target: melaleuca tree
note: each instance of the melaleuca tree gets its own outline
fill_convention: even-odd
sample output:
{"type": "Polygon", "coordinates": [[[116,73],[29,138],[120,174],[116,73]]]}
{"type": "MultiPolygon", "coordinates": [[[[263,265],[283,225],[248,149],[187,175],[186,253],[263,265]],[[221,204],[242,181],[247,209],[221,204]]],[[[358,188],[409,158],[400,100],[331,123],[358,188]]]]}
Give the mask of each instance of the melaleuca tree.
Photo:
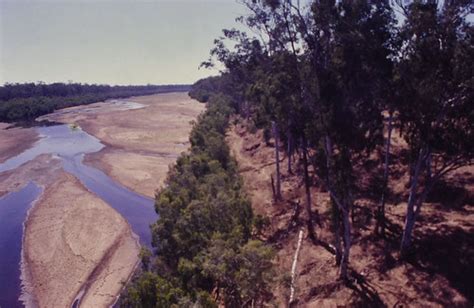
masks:
{"type": "Polygon", "coordinates": [[[423,204],[435,183],[448,173],[462,166],[472,163],[474,150],[472,141],[474,117],[472,105],[474,80],[473,75],[473,25],[466,23],[465,17],[468,12],[472,12],[474,5],[471,1],[444,1],[442,7],[435,1],[414,1],[405,7],[406,21],[401,30],[401,37],[403,41],[402,58],[398,68],[402,81],[403,100],[399,106],[403,136],[408,143],[410,155],[410,183],[406,217],[400,249],[404,257],[411,246],[413,230],[423,204]]]}

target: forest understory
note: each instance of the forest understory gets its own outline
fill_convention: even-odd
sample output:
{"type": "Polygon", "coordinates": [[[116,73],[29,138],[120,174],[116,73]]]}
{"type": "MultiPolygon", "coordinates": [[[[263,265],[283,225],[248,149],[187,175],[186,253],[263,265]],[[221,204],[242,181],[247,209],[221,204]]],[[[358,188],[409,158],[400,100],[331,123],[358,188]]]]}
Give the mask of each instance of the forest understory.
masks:
{"type": "Polygon", "coordinates": [[[399,250],[406,210],[407,188],[409,181],[405,158],[406,146],[395,129],[392,138],[392,154],[386,211],[386,236],[375,235],[376,210],[380,197],[380,182],[383,176],[383,149],[377,148],[364,163],[354,167],[360,175],[356,181],[355,202],[351,213],[352,231],[352,245],[349,266],[349,283],[338,280],[339,269],[335,262],[333,244],[332,217],[329,195],[322,187],[310,166],[312,205],[312,218],[316,240],[309,238],[307,226],[308,216],[304,208],[305,192],[302,163],[298,152],[292,159],[292,173],[288,173],[288,158],[284,149],[280,147],[281,199],[274,201],[271,181],[276,177],[274,139],[265,142],[262,130],[257,130],[241,118],[234,118],[226,137],[232,154],[237,160],[246,191],[250,196],[254,213],[264,217],[261,230],[255,235],[276,249],[275,270],[278,274],[272,287],[273,298],[268,303],[281,307],[289,304],[292,284],[295,289],[291,306],[304,307],[327,307],[344,306],[375,307],[471,307],[474,300],[474,240],[472,236],[474,229],[474,185],[473,166],[461,168],[436,187],[428,197],[414,231],[413,249],[406,262],[400,259],[399,250]],[[300,232],[304,232],[296,263],[294,262],[300,232]],[[293,284],[291,275],[294,264],[294,271],[293,284]]]}

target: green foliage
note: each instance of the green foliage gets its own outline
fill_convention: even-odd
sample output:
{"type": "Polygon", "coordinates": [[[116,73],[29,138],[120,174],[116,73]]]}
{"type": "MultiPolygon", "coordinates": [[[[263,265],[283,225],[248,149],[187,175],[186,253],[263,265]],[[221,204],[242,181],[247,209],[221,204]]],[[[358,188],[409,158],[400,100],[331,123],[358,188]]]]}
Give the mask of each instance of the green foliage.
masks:
{"type": "Polygon", "coordinates": [[[465,5],[463,1],[446,3],[440,13],[436,4],[431,2],[424,3],[416,1],[407,8],[408,15],[407,20],[400,32],[400,38],[403,48],[403,56],[397,68],[402,91],[407,94],[399,103],[400,118],[404,126],[404,136],[412,151],[412,156],[416,157],[419,150],[423,148],[428,149],[438,159],[447,163],[451,160],[458,160],[461,155],[466,159],[473,159],[474,147],[471,141],[474,137],[474,115],[472,106],[474,89],[473,64],[474,48],[473,42],[474,26],[461,18],[465,5]]]}
{"type": "Polygon", "coordinates": [[[153,273],[149,272],[145,272],[136,279],[132,285],[127,288],[126,293],[122,296],[121,305],[123,307],[131,307],[135,308],[148,307],[181,307],[178,305],[185,295],[184,291],[174,286],[172,282],[153,273]]]}
{"type": "Polygon", "coordinates": [[[149,270],[152,254],[152,252],[148,249],[144,247],[142,247],[140,251],[139,257],[140,257],[143,269],[144,270],[146,271],[149,270]]]}
{"type": "Polygon", "coordinates": [[[254,217],[253,224],[255,232],[256,235],[260,235],[264,229],[268,227],[271,223],[270,219],[259,214],[255,216],[254,217]]]}
{"type": "Polygon", "coordinates": [[[204,103],[208,102],[212,94],[219,92],[220,84],[222,78],[216,77],[210,77],[208,78],[202,79],[198,81],[194,84],[192,88],[189,92],[189,96],[199,101],[204,103]]]}
{"type": "Polygon", "coordinates": [[[239,306],[252,299],[257,300],[265,293],[272,280],[271,270],[273,254],[273,250],[260,242],[251,240],[253,224],[253,215],[250,203],[242,188],[242,181],[238,173],[236,164],[225,141],[225,133],[230,115],[234,112],[232,98],[219,94],[212,94],[208,100],[207,111],[199,117],[190,134],[191,150],[187,153],[183,153],[177,160],[176,165],[170,168],[164,187],[156,196],[155,207],[161,218],[152,226],[153,244],[157,252],[151,271],[147,271],[150,266],[144,266],[145,272],[136,278],[124,295],[122,307],[135,307],[141,305],[148,307],[192,306],[196,303],[203,307],[216,307],[216,300],[222,301],[231,306],[239,306]]]}

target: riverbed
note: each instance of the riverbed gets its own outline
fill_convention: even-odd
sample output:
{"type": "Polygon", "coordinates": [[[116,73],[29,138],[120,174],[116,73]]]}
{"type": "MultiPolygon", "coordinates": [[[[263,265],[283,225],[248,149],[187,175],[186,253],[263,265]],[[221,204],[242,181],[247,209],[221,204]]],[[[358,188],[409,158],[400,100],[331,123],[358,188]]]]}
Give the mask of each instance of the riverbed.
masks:
{"type": "Polygon", "coordinates": [[[0,267],[4,272],[0,273],[0,306],[11,307],[22,306],[18,299],[20,292],[20,263],[23,282],[23,302],[30,305],[66,307],[72,305],[81,292],[81,300],[75,303],[86,306],[106,307],[115,301],[123,283],[129,278],[138,261],[138,241],[143,245],[151,247],[151,235],[149,227],[157,218],[153,205],[153,197],[156,189],[163,184],[168,167],[187,146],[187,140],[192,121],[205,107],[189,98],[185,93],[168,93],[106,102],[64,109],[41,118],[58,124],[33,128],[38,137],[28,131],[32,143],[29,148],[23,149],[0,164],[0,191],[3,195],[0,199],[0,219],[7,220],[0,227],[0,257],[0,267]]]}

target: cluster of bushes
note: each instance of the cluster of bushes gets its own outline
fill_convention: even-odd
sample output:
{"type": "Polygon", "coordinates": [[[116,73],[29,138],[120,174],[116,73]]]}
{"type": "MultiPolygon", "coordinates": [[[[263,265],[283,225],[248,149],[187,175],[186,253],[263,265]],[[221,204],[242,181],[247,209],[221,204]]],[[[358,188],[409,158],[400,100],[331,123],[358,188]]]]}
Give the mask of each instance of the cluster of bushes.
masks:
{"type": "Polygon", "coordinates": [[[55,83],[47,85],[42,83],[26,83],[24,84],[7,84],[0,87],[0,121],[7,122],[29,121],[33,120],[37,117],[54,111],[58,109],[79,105],[92,103],[112,98],[120,98],[133,96],[176,91],[188,91],[190,86],[182,85],[169,85],[157,86],[153,85],[141,86],[123,86],[93,85],[73,83],[68,84],[60,83],[55,83]]]}
{"type": "Polygon", "coordinates": [[[225,141],[225,132],[230,116],[233,111],[231,97],[218,94],[208,96],[208,110],[200,116],[190,135],[191,149],[179,157],[175,166],[170,169],[164,188],[157,194],[155,205],[160,217],[152,227],[153,245],[156,249],[156,255],[150,259],[150,253],[143,252],[143,271],[134,280],[122,296],[121,307],[156,307],[189,306],[196,304],[205,307],[216,307],[218,303],[233,307],[240,307],[258,303],[264,299],[272,276],[271,272],[273,253],[271,248],[256,240],[252,240],[252,231],[254,218],[249,200],[244,192],[235,160],[230,156],[229,149],[225,141]]]}
{"type": "Polygon", "coordinates": [[[210,77],[203,79],[199,80],[194,84],[189,93],[190,97],[202,102],[207,102],[212,94],[218,92],[222,92],[220,88],[221,80],[221,76],[216,76],[214,77],[210,77]]]}

